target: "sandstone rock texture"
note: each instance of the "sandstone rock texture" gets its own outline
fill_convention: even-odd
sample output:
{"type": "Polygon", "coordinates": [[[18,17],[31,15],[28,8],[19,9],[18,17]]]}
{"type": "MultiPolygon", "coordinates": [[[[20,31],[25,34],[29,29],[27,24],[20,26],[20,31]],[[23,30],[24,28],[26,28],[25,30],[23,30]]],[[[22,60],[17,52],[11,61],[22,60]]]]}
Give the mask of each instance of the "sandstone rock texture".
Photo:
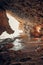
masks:
{"type": "Polygon", "coordinates": [[[11,28],[8,22],[8,19],[6,15],[6,11],[2,10],[1,12],[0,10],[0,36],[4,31],[8,31],[6,32],[10,34],[14,32],[11,28]]]}
{"type": "MultiPolygon", "coordinates": [[[[36,1],[32,0],[12,0],[14,1],[10,0],[6,0],[7,3],[9,7],[8,9],[13,11],[15,15],[16,13],[16,16],[19,15],[17,16],[25,20],[26,19],[27,20],[28,18],[28,23],[30,19],[32,23],[33,22],[41,23],[39,22],[43,23],[43,1],[41,0],[34,0],[36,1]]],[[[6,7],[7,9],[7,4],[6,7]]]]}
{"type": "Polygon", "coordinates": [[[43,0],[3,0],[2,1],[0,0],[0,3],[2,3],[0,4],[1,7],[0,8],[6,9],[5,10],[8,10],[11,11],[10,14],[12,14],[20,22],[20,25],[22,25],[20,29],[23,29],[24,32],[26,32],[28,34],[29,31],[28,29],[29,29],[29,27],[31,28],[33,26],[38,24],[43,24],[43,0]],[[3,4],[2,6],[1,4],[3,4]],[[28,32],[26,32],[27,30],[28,32]],[[28,26],[30,26],[28,27],[28,26]],[[12,14],[13,13],[13,14],[12,14]],[[27,27],[28,27],[28,28],[27,27]],[[27,28],[27,29],[26,29],[27,28]]]}
{"type": "Polygon", "coordinates": [[[16,51],[16,50],[11,48],[15,47],[16,46],[12,43],[14,42],[15,44],[15,40],[14,38],[12,42],[12,39],[8,38],[6,39],[2,39],[2,41],[0,43],[0,65],[43,65],[43,41],[38,41],[38,39],[34,40],[36,39],[32,40],[29,41],[29,39],[27,37],[23,36],[21,37],[15,38],[17,39],[21,39],[21,42],[19,43],[24,44],[21,46],[25,46],[25,47],[16,51]],[[25,38],[24,39],[24,37],[25,37],[25,38]]]}
{"type": "MultiPolygon", "coordinates": [[[[12,49],[13,45],[12,43],[5,44],[1,47],[0,48],[0,65],[43,65],[43,45],[41,45],[43,42],[41,43],[36,43],[42,46],[39,48],[39,49],[31,51],[28,50],[30,49],[26,49],[22,50],[24,49],[16,51],[10,49],[11,47],[12,49]],[[24,50],[25,50],[25,51],[24,52],[24,50]]],[[[36,44],[35,42],[34,45],[36,44]]],[[[31,44],[31,43],[30,42],[30,44],[31,44]]],[[[33,43],[32,42],[32,44],[33,44],[33,43]]],[[[29,48],[29,45],[28,46],[29,48]]],[[[33,49],[33,48],[32,47],[32,49],[33,49]]]]}
{"type": "MultiPolygon", "coordinates": [[[[23,45],[25,45],[26,47],[20,50],[16,51],[15,50],[11,50],[11,48],[13,47],[13,43],[12,42],[9,43],[9,42],[6,42],[6,40],[3,41],[3,44],[0,42],[0,65],[43,65],[43,31],[42,31],[42,35],[41,38],[33,38],[33,39],[28,39],[28,37],[25,36],[22,36],[22,39],[20,37],[21,40],[20,43],[22,44],[23,43],[23,45]],[[4,44],[4,42],[6,42],[6,44],[4,44]]],[[[43,28],[43,0],[0,0],[0,3],[2,3],[0,4],[1,7],[0,8],[3,8],[1,10],[4,9],[4,10],[10,10],[8,11],[9,13],[12,14],[20,23],[23,30],[23,32],[27,33],[27,35],[31,33],[29,33],[30,29],[32,29],[33,26],[35,26],[35,25],[42,25],[42,28],[43,28]],[[2,6],[1,4],[3,4],[2,6]],[[10,11],[10,12],[9,11],[10,11]]],[[[2,11],[0,12],[1,15],[3,15],[2,17],[2,19],[0,19],[0,20],[3,20],[3,21],[0,21],[1,24],[2,24],[2,26],[0,25],[2,27],[2,29],[0,28],[2,30],[2,32],[0,31],[1,33],[0,34],[4,31],[6,30],[8,33],[11,33],[12,32],[11,29],[10,30],[8,26],[10,25],[9,25],[7,20],[5,21],[6,17],[5,15],[6,15],[6,13],[4,13],[2,14],[1,12],[4,12],[2,11]],[[5,16],[4,19],[3,19],[3,16],[5,16]],[[4,21],[4,23],[1,23],[2,22],[4,21]],[[6,25],[4,23],[7,23],[6,25]],[[5,29],[4,26],[5,26],[5,29]],[[4,15],[3,14],[4,14],[4,15]],[[6,21],[7,21],[7,22],[6,21]],[[4,24],[4,25],[3,25],[4,24]],[[7,27],[6,27],[7,26],[7,27]],[[7,28],[8,27],[8,28],[7,28]],[[3,29],[4,28],[4,29],[3,29]],[[11,32],[10,31],[11,31],[11,32]]],[[[34,32],[35,33],[34,31],[32,33],[34,32]]],[[[43,29],[42,30],[43,30],[43,29]]],[[[33,34],[34,35],[34,34],[33,34]]],[[[39,35],[39,34],[38,34],[39,35]]],[[[15,41],[15,40],[14,40],[15,41]]]]}

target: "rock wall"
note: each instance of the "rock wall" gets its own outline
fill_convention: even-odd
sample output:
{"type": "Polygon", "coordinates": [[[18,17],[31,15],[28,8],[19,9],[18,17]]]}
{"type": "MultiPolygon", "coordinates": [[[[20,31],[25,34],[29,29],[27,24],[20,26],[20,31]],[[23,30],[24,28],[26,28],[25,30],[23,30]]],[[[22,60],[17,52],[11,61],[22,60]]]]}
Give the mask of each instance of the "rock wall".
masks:
{"type": "MultiPolygon", "coordinates": [[[[22,27],[21,29],[28,34],[29,29],[32,28],[32,26],[37,24],[43,24],[43,0],[14,0],[12,1],[12,0],[3,0],[2,3],[4,4],[2,5],[4,9],[7,10],[11,11],[13,13],[13,15],[20,22],[20,25],[22,24],[22,26],[19,27],[22,27]],[[23,27],[22,26],[23,26],[23,27]]],[[[1,3],[1,2],[0,2],[1,3]]]]}
{"type": "Polygon", "coordinates": [[[1,12],[0,10],[0,36],[4,31],[8,31],[6,32],[10,34],[14,32],[11,28],[8,22],[8,19],[6,15],[6,11],[2,10],[1,12]]]}

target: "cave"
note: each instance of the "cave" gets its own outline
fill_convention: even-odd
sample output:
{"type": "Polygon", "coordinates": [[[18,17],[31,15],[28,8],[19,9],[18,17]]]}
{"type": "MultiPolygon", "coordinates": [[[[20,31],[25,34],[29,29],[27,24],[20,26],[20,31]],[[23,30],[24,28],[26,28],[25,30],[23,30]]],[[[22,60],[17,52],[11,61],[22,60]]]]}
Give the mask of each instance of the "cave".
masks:
{"type": "Polygon", "coordinates": [[[0,0],[0,65],[43,65],[43,0],[0,0]]]}

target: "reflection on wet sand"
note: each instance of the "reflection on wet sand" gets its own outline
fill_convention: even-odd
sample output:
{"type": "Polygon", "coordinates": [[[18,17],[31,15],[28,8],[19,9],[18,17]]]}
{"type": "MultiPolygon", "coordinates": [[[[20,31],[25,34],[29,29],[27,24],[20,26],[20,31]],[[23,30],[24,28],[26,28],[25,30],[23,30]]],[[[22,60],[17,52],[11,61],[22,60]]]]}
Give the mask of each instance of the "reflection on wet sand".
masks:
{"type": "Polygon", "coordinates": [[[36,38],[31,39],[27,38],[29,37],[25,35],[19,35],[18,37],[12,38],[7,38],[3,40],[4,39],[1,39],[0,46],[0,54],[1,62],[0,60],[1,65],[8,65],[6,64],[10,65],[8,64],[13,65],[35,65],[33,64],[38,65],[36,64],[41,65],[43,65],[43,40],[42,42],[40,38],[34,39],[36,38]],[[2,61],[6,60],[5,61],[5,62],[2,61]],[[40,40],[40,41],[39,42],[39,40],[40,40]],[[40,62],[40,63],[39,64],[39,62],[40,62]]]}
{"type": "Polygon", "coordinates": [[[15,37],[15,38],[7,38],[7,39],[4,39],[4,40],[2,39],[0,40],[0,45],[3,45],[3,46],[9,43],[10,44],[10,43],[13,44],[13,47],[10,50],[15,50],[15,51],[18,51],[18,50],[24,50],[24,51],[27,50],[27,51],[35,51],[36,49],[40,48],[40,46],[43,46],[43,41],[41,41],[41,38],[32,38],[32,39],[29,39],[28,36],[25,35],[19,35],[18,37],[15,37]],[[2,41],[3,40],[3,41],[2,41]]]}

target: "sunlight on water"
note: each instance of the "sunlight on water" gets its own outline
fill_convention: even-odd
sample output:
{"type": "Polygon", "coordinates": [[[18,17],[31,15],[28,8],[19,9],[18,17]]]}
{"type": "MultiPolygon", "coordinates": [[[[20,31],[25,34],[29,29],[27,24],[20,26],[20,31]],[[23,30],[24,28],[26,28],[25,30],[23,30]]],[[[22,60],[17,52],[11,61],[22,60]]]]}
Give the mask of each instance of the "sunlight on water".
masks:
{"type": "Polygon", "coordinates": [[[22,40],[16,39],[13,43],[14,46],[12,46],[14,47],[10,49],[13,50],[17,51],[22,49],[26,46],[22,45],[24,44],[18,43],[22,40]]]}
{"type": "Polygon", "coordinates": [[[19,25],[19,22],[13,17],[8,13],[7,12],[7,16],[9,19],[9,23],[11,27],[15,32],[14,33],[9,35],[6,31],[0,36],[0,39],[7,38],[12,38],[17,36],[24,31],[18,29],[19,25]]]}

